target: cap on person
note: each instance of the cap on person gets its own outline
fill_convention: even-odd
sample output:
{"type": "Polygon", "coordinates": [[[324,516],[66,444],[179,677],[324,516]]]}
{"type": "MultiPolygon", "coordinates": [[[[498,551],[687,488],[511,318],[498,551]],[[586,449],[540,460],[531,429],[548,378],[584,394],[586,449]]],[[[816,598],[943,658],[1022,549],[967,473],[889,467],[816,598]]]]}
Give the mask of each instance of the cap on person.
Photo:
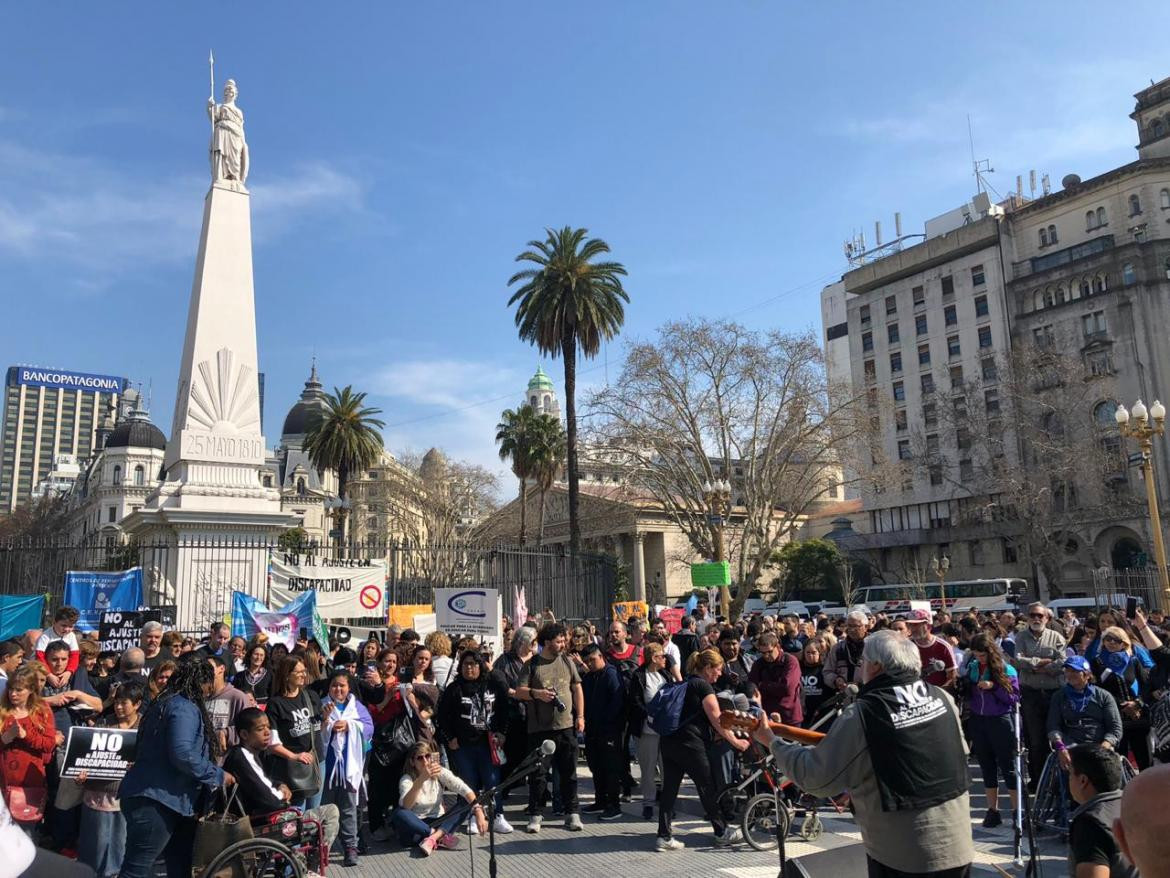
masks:
{"type": "Polygon", "coordinates": [[[906,621],[911,624],[920,623],[929,624],[931,620],[928,611],[921,609],[913,609],[906,617],[906,621]]]}
{"type": "Polygon", "coordinates": [[[1063,668],[1071,669],[1080,672],[1088,672],[1091,670],[1089,662],[1086,658],[1082,656],[1075,655],[1067,658],[1063,664],[1063,668]]]}

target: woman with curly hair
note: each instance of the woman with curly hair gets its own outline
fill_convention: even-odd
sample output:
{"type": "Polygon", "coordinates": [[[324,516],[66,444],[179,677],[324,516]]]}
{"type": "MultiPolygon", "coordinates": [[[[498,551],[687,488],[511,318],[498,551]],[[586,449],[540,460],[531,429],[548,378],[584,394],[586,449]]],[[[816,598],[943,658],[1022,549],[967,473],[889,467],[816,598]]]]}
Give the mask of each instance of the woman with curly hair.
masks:
{"type": "Polygon", "coordinates": [[[40,820],[39,816],[31,822],[22,821],[24,810],[11,800],[20,795],[31,806],[37,799],[43,804],[47,797],[46,766],[54,751],[56,732],[52,711],[40,696],[41,686],[39,675],[33,667],[25,666],[14,671],[0,700],[0,783],[14,820],[30,829],[40,820]]]}
{"type": "Polygon", "coordinates": [[[216,764],[218,741],[205,704],[215,679],[211,663],[197,658],[183,659],[161,694],[147,709],[138,729],[136,760],[127,773],[118,791],[126,823],[127,844],[120,874],[123,878],[146,878],[154,873],[154,862],[162,854],[169,878],[191,875],[196,823],[196,805],[206,790],[234,783],[235,779],[216,764]]]}
{"type": "Polygon", "coordinates": [[[1008,664],[994,634],[985,632],[974,635],[970,644],[970,656],[961,675],[968,687],[970,712],[969,728],[974,751],[981,767],[988,808],[983,821],[983,827],[998,827],[1002,822],[998,808],[998,778],[1002,775],[1009,791],[1013,812],[1016,807],[1016,780],[1014,763],[1015,735],[1012,720],[1012,712],[1020,697],[1018,677],[1015,668],[1008,664]]]}

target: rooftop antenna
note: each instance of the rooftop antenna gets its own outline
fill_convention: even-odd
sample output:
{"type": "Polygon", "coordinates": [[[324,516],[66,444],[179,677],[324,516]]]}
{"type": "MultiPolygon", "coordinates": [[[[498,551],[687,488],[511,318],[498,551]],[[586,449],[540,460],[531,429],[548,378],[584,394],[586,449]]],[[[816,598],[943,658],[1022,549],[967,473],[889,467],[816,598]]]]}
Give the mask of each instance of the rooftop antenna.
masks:
{"type": "Polygon", "coordinates": [[[974,175],[976,179],[978,193],[983,193],[986,188],[990,188],[984,179],[984,175],[994,173],[994,169],[990,165],[990,159],[977,160],[975,156],[973,137],[973,132],[970,114],[968,114],[967,119],[971,159],[974,175]]]}
{"type": "Polygon", "coordinates": [[[895,235],[898,239],[902,238],[902,227],[901,216],[900,212],[895,212],[895,235]]]}
{"type": "Polygon", "coordinates": [[[1044,174],[1041,179],[1043,195],[1046,196],[1050,194],[1051,188],[1050,183],[1050,179],[1048,174],[1044,174]]]}
{"type": "Polygon", "coordinates": [[[1036,170],[1032,169],[1029,173],[1029,177],[1030,197],[1034,199],[1037,186],[1037,177],[1036,170]]]}

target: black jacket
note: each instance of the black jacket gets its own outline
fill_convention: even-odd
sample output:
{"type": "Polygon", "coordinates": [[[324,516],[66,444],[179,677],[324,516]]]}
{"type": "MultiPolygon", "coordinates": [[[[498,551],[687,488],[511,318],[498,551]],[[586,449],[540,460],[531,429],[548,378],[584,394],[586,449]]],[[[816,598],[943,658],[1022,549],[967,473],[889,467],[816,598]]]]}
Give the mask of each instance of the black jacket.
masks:
{"type": "Polygon", "coordinates": [[[436,723],[439,737],[445,744],[454,738],[460,747],[484,742],[487,732],[505,733],[507,722],[507,688],[496,678],[488,674],[472,682],[461,676],[452,679],[443,693],[438,706],[436,723]]]}
{"type": "MultiPolygon", "coordinates": [[[[242,751],[242,747],[238,745],[229,748],[224,761],[224,769],[235,777],[238,787],[238,798],[248,816],[260,816],[273,813],[287,807],[287,803],[281,798],[273,795],[272,790],[264,782],[265,778],[260,777],[242,751]]],[[[279,762],[284,761],[265,753],[257,755],[257,760],[268,781],[275,787],[279,784],[279,762]]]]}

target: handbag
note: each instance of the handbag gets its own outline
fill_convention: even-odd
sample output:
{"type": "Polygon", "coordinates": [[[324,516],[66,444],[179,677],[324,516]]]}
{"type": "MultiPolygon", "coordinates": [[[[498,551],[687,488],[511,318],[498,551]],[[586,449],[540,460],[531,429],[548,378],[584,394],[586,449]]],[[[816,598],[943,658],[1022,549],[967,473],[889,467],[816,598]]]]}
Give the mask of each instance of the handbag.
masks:
{"type": "Polygon", "coordinates": [[[201,817],[197,823],[194,840],[192,864],[196,872],[202,870],[220,853],[233,844],[253,837],[253,829],[250,821],[237,801],[238,785],[234,785],[228,795],[223,811],[219,813],[212,812],[201,817]],[[240,817],[231,813],[233,804],[239,805],[240,817]]]}
{"type": "Polygon", "coordinates": [[[4,788],[3,797],[13,820],[20,823],[36,823],[44,819],[44,813],[48,798],[47,787],[29,787],[12,785],[4,788]]]}
{"type": "Polygon", "coordinates": [[[399,716],[376,729],[372,743],[372,755],[379,765],[386,767],[393,763],[396,758],[406,753],[417,741],[412,717],[408,713],[399,716]]]}
{"type": "Polygon", "coordinates": [[[286,783],[292,793],[300,793],[314,795],[320,791],[322,782],[321,764],[315,753],[310,754],[314,756],[312,762],[306,764],[298,760],[286,760],[284,770],[286,783]]]}

